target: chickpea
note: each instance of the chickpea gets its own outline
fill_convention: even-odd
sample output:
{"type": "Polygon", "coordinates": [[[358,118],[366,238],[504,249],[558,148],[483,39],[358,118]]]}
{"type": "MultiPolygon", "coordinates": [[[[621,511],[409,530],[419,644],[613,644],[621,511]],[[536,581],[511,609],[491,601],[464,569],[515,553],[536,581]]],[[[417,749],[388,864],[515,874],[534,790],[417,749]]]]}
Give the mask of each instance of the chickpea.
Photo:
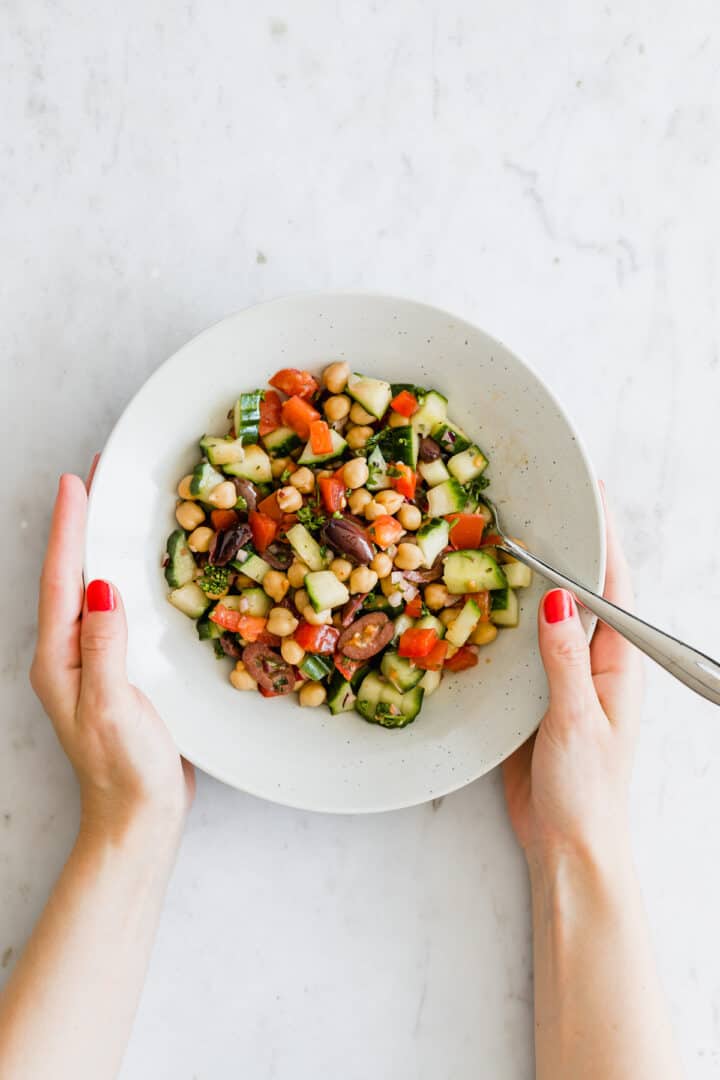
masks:
{"type": "Polygon", "coordinates": [[[470,636],[470,642],[477,645],[483,645],[491,643],[498,635],[498,631],[496,626],[489,622],[479,622],[470,636]]]}
{"type": "Polygon", "coordinates": [[[311,470],[304,466],[295,470],[290,478],[290,484],[302,494],[309,494],[314,490],[315,484],[315,477],[311,470]]]}
{"type": "Polygon", "coordinates": [[[356,450],[360,449],[365,446],[366,442],[373,435],[373,428],[366,426],[356,426],[349,429],[346,433],[345,437],[348,444],[351,449],[356,450]]]}
{"type": "Polygon", "coordinates": [[[176,518],[180,526],[186,531],[191,532],[197,528],[205,519],[205,514],[203,510],[196,502],[184,501],[177,506],[176,513],[176,518]]]}
{"type": "Polygon", "coordinates": [[[340,394],[328,398],[323,407],[327,420],[331,423],[338,423],[346,418],[350,412],[351,406],[350,399],[345,395],[340,394]]]}
{"type": "Polygon", "coordinates": [[[421,550],[416,544],[410,543],[400,543],[394,560],[395,564],[399,569],[406,570],[417,570],[423,563],[424,559],[421,550]]]}
{"type": "Polygon", "coordinates": [[[192,551],[200,553],[209,551],[213,541],[215,534],[214,530],[206,526],[199,526],[188,536],[188,546],[192,551]]]}
{"type": "Polygon", "coordinates": [[[273,478],[277,478],[281,476],[283,472],[287,469],[292,472],[295,468],[295,464],[292,458],[288,457],[283,457],[279,458],[275,458],[271,460],[271,474],[273,478]]]}
{"type": "Polygon", "coordinates": [[[299,665],[302,661],[305,655],[305,651],[292,637],[288,637],[282,640],[280,648],[281,654],[284,660],[288,663],[294,665],[299,665]]]}
{"type": "Polygon", "coordinates": [[[190,484],[193,478],[191,473],[181,479],[177,489],[177,493],[182,500],[191,500],[195,498],[190,489],[190,484]]]}
{"type": "Polygon", "coordinates": [[[343,480],[346,486],[351,489],[358,489],[363,488],[368,479],[369,473],[368,466],[364,458],[360,457],[354,458],[345,465],[343,471],[343,480]]]}
{"type": "Polygon", "coordinates": [[[293,486],[288,486],[280,488],[276,492],[276,498],[279,509],[286,513],[293,513],[300,509],[303,503],[302,494],[293,486]]]}
{"type": "Polygon", "coordinates": [[[301,561],[295,560],[290,566],[287,571],[287,576],[291,587],[298,589],[302,588],[306,574],[309,573],[309,568],[301,561]]]}
{"type": "Polygon", "coordinates": [[[289,582],[286,575],[278,571],[271,569],[265,575],[263,579],[263,589],[272,599],[279,603],[285,596],[289,588],[289,582]]]}
{"type": "Polygon", "coordinates": [[[352,492],[349,498],[349,507],[352,513],[357,515],[362,514],[366,505],[373,501],[373,497],[367,489],[361,488],[352,492]]]}
{"type": "Polygon", "coordinates": [[[329,391],[333,394],[340,394],[345,388],[349,379],[350,371],[348,362],[334,362],[324,369],[322,379],[324,384],[329,391]]]}
{"type": "Polygon", "coordinates": [[[318,470],[317,476],[319,478],[329,478],[334,475],[333,470],[329,469],[318,470]]]}
{"type": "Polygon", "coordinates": [[[407,426],[409,422],[407,418],[391,410],[388,422],[388,426],[394,428],[407,426]]]}
{"type": "Polygon", "coordinates": [[[406,503],[399,510],[397,514],[398,521],[404,529],[411,531],[417,530],[422,522],[422,515],[419,509],[415,506],[406,503]]]}
{"type": "Polygon", "coordinates": [[[386,578],[391,573],[393,566],[392,559],[384,552],[378,552],[371,561],[370,567],[377,575],[379,579],[386,578]]]}
{"type": "Polygon", "coordinates": [[[393,583],[391,574],[380,580],[380,586],[383,593],[389,600],[394,596],[400,596],[400,590],[399,583],[393,583]]]}
{"type": "Polygon", "coordinates": [[[299,704],[303,707],[317,707],[321,705],[325,702],[327,696],[325,687],[320,682],[305,682],[301,687],[298,694],[299,704]]]}
{"type": "Polygon", "coordinates": [[[235,486],[231,481],[223,481],[214,488],[207,496],[207,502],[218,509],[226,510],[234,507],[238,498],[235,486]]]}
{"type": "Polygon", "coordinates": [[[351,563],[347,560],[343,558],[336,558],[332,560],[329,568],[340,581],[343,582],[347,581],[351,574],[353,568],[351,563]]]}
{"type": "Polygon", "coordinates": [[[350,410],[350,419],[352,423],[359,425],[367,425],[373,423],[376,418],[361,406],[358,402],[354,402],[350,410]]]}
{"type": "Polygon", "coordinates": [[[438,617],[445,627],[449,627],[457,618],[460,612],[460,607],[452,607],[450,608],[446,608],[441,611],[438,617]]]}
{"type": "Polygon", "coordinates": [[[294,603],[297,610],[302,613],[306,607],[310,605],[309,596],[305,589],[302,588],[297,590],[294,596],[294,603]]]}
{"type": "Polygon", "coordinates": [[[235,580],[235,586],[238,588],[250,588],[257,587],[258,583],[247,575],[242,573],[237,573],[235,580]]]}
{"type": "Polygon", "coordinates": [[[257,690],[257,683],[247,671],[243,669],[239,670],[236,668],[231,671],[229,678],[232,685],[236,690],[257,690]]]}
{"type": "Polygon", "coordinates": [[[440,583],[432,583],[425,588],[424,597],[424,602],[429,609],[434,611],[439,610],[447,606],[450,599],[450,595],[444,585],[440,583]]]}
{"type": "Polygon", "coordinates": [[[323,609],[317,613],[310,603],[302,611],[302,615],[305,621],[314,626],[330,625],[332,621],[332,613],[330,609],[323,609]]]}
{"type": "Polygon", "coordinates": [[[370,593],[378,582],[378,574],[373,570],[365,566],[358,566],[352,571],[349,581],[349,590],[351,594],[362,593],[370,593]]]}
{"type": "Polygon", "coordinates": [[[375,501],[384,507],[384,513],[391,515],[397,513],[404,501],[404,496],[393,490],[390,489],[379,492],[375,497],[375,501]]]}
{"type": "Polygon", "coordinates": [[[373,521],[382,516],[387,514],[386,508],[373,499],[364,506],[363,511],[366,520],[373,521]]]}
{"type": "Polygon", "coordinates": [[[269,633],[274,634],[282,638],[291,635],[299,625],[298,621],[290,611],[281,607],[275,607],[270,611],[266,628],[269,633]]]}

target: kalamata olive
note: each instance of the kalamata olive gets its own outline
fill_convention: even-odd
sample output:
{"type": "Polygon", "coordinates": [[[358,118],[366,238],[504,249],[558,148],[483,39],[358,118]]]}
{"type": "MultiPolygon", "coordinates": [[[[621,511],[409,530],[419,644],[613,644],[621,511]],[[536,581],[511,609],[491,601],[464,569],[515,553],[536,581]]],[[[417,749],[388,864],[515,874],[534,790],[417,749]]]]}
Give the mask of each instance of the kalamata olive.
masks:
{"type": "Polygon", "coordinates": [[[228,632],[224,632],[219,639],[220,645],[226,655],[236,660],[242,659],[243,653],[243,648],[239,643],[235,634],[228,632]]]}
{"type": "Polygon", "coordinates": [[[232,481],[238,494],[245,500],[246,505],[246,509],[248,513],[255,510],[257,505],[257,490],[253,483],[243,478],[239,478],[233,477],[232,481]]]}
{"type": "Polygon", "coordinates": [[[218,531],[215,536],[209,554],[209,561],[212,565],[225,566],[236,557],[237,553],[248,541],[252,535],[249,525],[241,523],[229,529],[218,531]]]}
{"type": "Polygon", "coordinates": [[[274,542],[267,547],[263,553],[263,557],[273,569],[280,570],[284,570],[288,568],[293,560],[293,552],[289,545],[281,542],[274,542]]]}
{"type": "Polygon", "coordinates": [[[441,450],[436,441],[429,437],[422,437],[420,441],[418,453],[419,460],[423,462],[429,462],[435,460],[441,456],[441,450]]]}
{"type": "Polygon", "coordinates": [[[259,686],[276,694],[285,694],[292,691],[294,684],[294,675],[291,666],[275,651],[267,645],[259,643],[254,643],[246,646],[243,651],[242,659],[249,674],[255,679],[259,686]]]}
{"type": "Polygon", "coordinates": [[[344,606],[341,611],[341,625],[345,627],[349,626],[353,620],[357,612],[363,605],[368,594],[366,593],[360,593],[351,597],[349,601],[344,606]]]}
{"type": "Polygon", "coordinates": [[[443,569],[441,565],[433,565],[433,567],[426,569],[421,569],[409,571],[404,571],[403,574],[406,580],[412,583],[429,583],[440,579],[443,573],[443,569]]]}
{"type": "Polygon", "coordinates": [[[322,531],[322,536],[325,543],[336,551],[346,556],[356,563],[367,565],[371,562],[374,556],[374,552],[363,528],[348,518],[343,517],[329,519],[322,531]]]}
{"type": "Polygon", "coordinates": [[[393,637],[394,625],[383,612],[374,612],[363,616],[355,621],[342,632],[337,644],[338,650],[351,659],[362,660],[367,659],[375,655],[385,647],[393,637]]]}

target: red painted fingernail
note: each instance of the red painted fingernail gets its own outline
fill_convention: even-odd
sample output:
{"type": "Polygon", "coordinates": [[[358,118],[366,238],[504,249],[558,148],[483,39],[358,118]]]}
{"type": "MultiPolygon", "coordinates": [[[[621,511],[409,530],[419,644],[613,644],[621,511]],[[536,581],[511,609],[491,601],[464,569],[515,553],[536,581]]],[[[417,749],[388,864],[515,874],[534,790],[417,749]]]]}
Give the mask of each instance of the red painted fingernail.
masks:
{"type": "Polygon", "coordinates": [[[89,612],[102,612],[115,610],[115,598],[112,586],[107,582],[101,579],[97,579],[90,582],[86,590],[86,595],[87,607],[89,612]]]}
{"type": "Polygon", "coordinates": [[[544,598],[543,607],[545,619],[549,623],[555,623],[563,621],[573,616],[575,609],[573,598],[569,592],[563,589],[555,589],[548,593],[544,598]]]}

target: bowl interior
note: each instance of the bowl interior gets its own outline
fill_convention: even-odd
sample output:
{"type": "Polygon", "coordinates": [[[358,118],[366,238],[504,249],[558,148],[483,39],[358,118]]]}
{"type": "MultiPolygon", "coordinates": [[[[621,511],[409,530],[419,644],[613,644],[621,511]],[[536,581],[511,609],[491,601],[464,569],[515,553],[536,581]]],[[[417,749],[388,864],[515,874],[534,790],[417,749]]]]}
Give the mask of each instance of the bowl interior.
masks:
{"type": "Polygon", "coordinates": [[[299,709],[295,697],[268,700],[232,689],[227,678],[229,661],[217,662],[209,645],[198,642],[193,623],[168,605],[160,566],[166,538],[173,527],[176,483],[196,459],[199,436],[225,430],[227,410],[239,392],[262,384],[280,366],[306,367],[316,372],[333,359],[346,358],[356,371],[437,388],[449,398],[449,416],[470,432],[489,456],[490,492],[508,529],[538,553],[596,589],[604,576],[604,534],[601,505],[588,460],[569,422],[552,395],[520,360],[482,331],[443,311],[407,300],[364,294],[312,294],[286,298],[249,309],[203,332],[162,365],[141,389],[117,423],[100,460],[90,502],[86,557],[86,578],[105,577],[121,589],[129,620],[129,666],[131,677],[154,701],[184,755],[212,775],[247,792],[295,807],[336,812],[376,811],[414,805],[457,789],[497,764],[533,732],[545,708],[546,688],[536,642],[536,610],[543,582],[521,591],[521,625],[482,649],[478,667],[446,679],[410,727],[394,732],[367,723],[354,713],[333,717],[324,709],[299,709]],[[117,505],[133,506],[132,525],[118,524],[117,505]]]}

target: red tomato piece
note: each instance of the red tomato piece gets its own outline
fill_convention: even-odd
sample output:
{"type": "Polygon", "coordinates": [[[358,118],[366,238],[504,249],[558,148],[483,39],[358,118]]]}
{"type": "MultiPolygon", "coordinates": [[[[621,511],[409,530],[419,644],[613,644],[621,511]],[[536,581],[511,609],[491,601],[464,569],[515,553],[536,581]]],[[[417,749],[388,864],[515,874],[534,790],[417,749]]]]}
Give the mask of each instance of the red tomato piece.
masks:
{"type": "Polygon", "coordinates": [[[251,530],[254,545],[261,554],[275,538],[278,532],[279,527],[278,522],[274,520],[265,513],[258,511],[252,511],[249,515],[249,523],[251,530]]]}
{"type": "Polygon", "coordinates": [[[281,417],[282,403],[279,394],[272,390],[266,392],[260,404],[260,417],[259,432],[260,436],[267,435],[281,426],[282,421],[281,417]]]}
{"type": "Polygon", "coordinates": [[[334,512],[342,509],[346,504],[345,483],[337,477],[333,476],[331,477],[320,477],[318,480],[318,485],[325,508],[330,512],[334,512]]]}
{"type": "Polygon", "coordinates": [[[311,398],[318,389],[318,383],[310,373],[304,370],[292,368],[287,368],[279,370],[269,381],[270,385],[283,392],[289,397],[295,396],[306,399],[311,398]]]}
{"type": "Polygon", "coordinates": [[[440,670],[443,666],[448,647],[448,643],[443,640],[438,640],[432,650],[425,657],[416,657],[413,662],[417,667],[423,670],[440,670]]]}
{"type": "Polygon", "coordinates": [[[294,639],[306,652],[317,653],[334,653],[340,632],[336,627],[327,625],[319,626],[314,626],[302,620],[292,635],[294,639]]]}
{"type": "Polygon", "coordinates": [[[478,658],[476,652],[468,646],[463,646],[451,657],[444,662],[444,669],[454,672],[458,672],[474,666],[478,663],[478,658]]]}
{"type": "Polygon", "coordinates": [[[391,476],[391,485],[395,490],[406,498],[410,500],[414,498],[417,481],[417,476],[413,470],[407,465],[403,463],[394,463],[391,470],[400,474],[391,476]]]}
{"type": "Polygon", "coordinates": [[[397,520],[389,515],[382,515],[372,522],[368,530],[370,537],[376,544],[382,548],[386,548],[395,543],[404,532],[403,528],[397,520]]]}
{"type": "Polygon", "coordinates": [[[299,396],[292,396],[283,403],[281,413],[283,423],[293,429],[302,439],[308,439],[310,434],[310,426],[312,422],[320,419],[320,413],[311,405],[299,396]]]}
{"type": "Polygon", "coordinates": [[[315,420],[310,423],[310,440],[313,453],[317,455],[326,454],[332,452],[332,440],[330,430],[326,421],[322,420],[315,420]]]}
{"type": "Polygon", "coordinates": [[[390,402],[392,410],[405,417],[411,417],[419,408],[418,402],[414,395],[407,390],[403,390],[390,402]]]}
{"type": "Polygon", "coordinates": [[[258,641],[260,637],[265,631],[267,619],[262,617],[247,615],[233,609],[227,608],[220,602],[211,613],[209,618],[224,629],[242,635],[247,641],[252,642],[258,641]]]}
{"type": "Polygon", "coordinates": [[[349,681],[366,662],[362,660],[355,660],[345,656],[341,653],[336,653],[333,660],[335,668],[342,674],[345,679],[349,681]]]}
{"type": "Polygon", "coordinates": [[[403,613],[412,618],[419,618],[422,614],[422,599],[420,595],[418,595],[411,601],[406,604],[403,613]]]}
{"type": "Polygon", "coordinates": [[[437,632],[431,628],[425,628],[411,627],[404,631],[399,640],[398,653],[401,657],[413,659],[429,655],[439,640],[437,632]]]}
{"type": "Polygon", "coordinates": [[[446,519],[450,524],[449,542],[455,550],[476,550],[481,544],[486,520],[480,515],[459,513],[447,515],[446,519]]]}
{"type": "Polygon", "coordinates": [[[230,528],[238,522],[238,516],[234,510],[213,510],[210,515],[213,528],[217,531],[225,530],[230,528]]]}

